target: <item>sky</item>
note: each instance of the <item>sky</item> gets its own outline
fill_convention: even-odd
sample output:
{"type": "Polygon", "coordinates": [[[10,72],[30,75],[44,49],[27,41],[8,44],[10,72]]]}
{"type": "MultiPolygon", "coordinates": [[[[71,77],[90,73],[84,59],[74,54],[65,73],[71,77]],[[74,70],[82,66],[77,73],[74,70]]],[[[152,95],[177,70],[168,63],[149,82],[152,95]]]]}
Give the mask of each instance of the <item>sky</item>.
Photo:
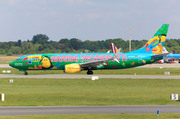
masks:
{"type": "Polygon", "coordinates": [[[63,38],[77,38],[83,41],[88,40],[94,41],[110,39],[121,38],[125,40],[129,40],[129,32],[125,29],[132,28],[131,37],[134,40],[142,40],[144,39],[149,40],[160,27],[164,23],[169,24],[169,29],[168,33],[167,38],[172,39],[176,39],[180,38],[180,29],[179,31],[180,23],[180,0],[1,0],[0,3],[0,42],[16,41],[21,40],[23,41],[32,40],[32,37],[37,34],[45,34],[53,41],[58,41],[63,38]]]}

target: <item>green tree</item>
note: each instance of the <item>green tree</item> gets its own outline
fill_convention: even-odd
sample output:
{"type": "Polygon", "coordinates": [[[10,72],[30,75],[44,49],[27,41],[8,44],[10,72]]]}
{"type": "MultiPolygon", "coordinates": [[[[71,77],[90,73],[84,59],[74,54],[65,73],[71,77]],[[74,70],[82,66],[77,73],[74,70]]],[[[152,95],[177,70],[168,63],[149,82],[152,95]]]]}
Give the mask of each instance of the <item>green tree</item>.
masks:
{"type": "Polygon", "coordinates": [[[38,49],[38,51],[42,51],[44,49],[42,44],[41,43],[38,49]]]}
{"type": "Polygon", "coordinates": [[[72,38],[71,40],[70,38],[71,47],[72,45],[73,49],[77,50],[80,49],[81,49],[82,41],[78,39],[74,38],[72,38]]]}
{"type": "Polygon", "coordinates": [[[97,41],[91,41],[89,49],[91,52],[97,52],[99,48],[99,45],[97,41]]]}
{"type": "Polygon", "coordinates": [[[22,40],[21,42],[20,38],[17,43],[17,46],[21,47],[22,40]]]}
{"type": "Polygon", "coordinates": [[[54,50],[54,47],[52,45],[48,44],[44,44],[43,47],[45,49],[54,50]]]}
{"type": "Polygon", "coordinates": [[[67,43],[61,44],[59,43],[56,47],[56,48],[61,50],[63,52],[70,52],[72,50],[69,48],[67,43]]]}
{"type": "Polygon", "coordinates": [[[21,51],[21,49],[22,48],[17,46],[13,46],[8,50],[14,54],[21,54],[22,49],[21,51]]]}
{"type": "Polygon", "coordinates": [[[6,54],[6,51],[4,49],[0,49],[0,54],[6,54]]]}
{"type": "Polygon", "coordinates": [[[0,48],[5,49],[7,48],[7,46],[4,42],[0,42],[0,48]]]}
{"type": "Polygon", "coordinates": [[[102,41],[98,41],[99,47],[101,49],[106,49],[106,47],[104,45],[105,41],[103,39],[102,41]]]}
{"type": "Polygon", "coordinates": [[[58,42],[62,44],[66,43],[67,44],[69,48],[71,48],[71,44],[69,39],[66,38],[62,39],[58,42]]]}
{"type": "Polygon", "coordinates": [[[38,53],[39,49],[39,46],[42,45],[37,43],[33,45],[33,47],[36,53],[38,53]]]}
{"type": "Polygon", "coordinates": [[[15,45],[14,44],[12,41],[10,41],[6,44],[9,45],[7,47],[9,48],[15,45]]]}
{"type": "MultiPolygon", "coordinates": [[[[115,42],[111,39],[107,39],[106,41],[105,39],[104,47],[105,45],[106,49],[110,49],[111,47],[110,48],[110,43],[114,43],[115,42]]],[[[119,44],[115,43],[116,46],[119,44]]]]}
{"type": "Polygon", "coordinates": [[[8,56],[13,56],[13,53],[12,52],[8,52],[7,55],[8,56]]]}
{"type": "Polygon", "coordinates": [[[91,41],[89,40],[87,40],[83,42],[82,48],[85,49],[90,49],[91,45],[91,41]]]}
{"type": "MultiPolygon", "coordinates": [[[[21,45],[22,50],[23,54],[26,50],[29,50],[29,53],[33,53],[35,51],[32,43],[30,42],[23,42],[21,45]]],[[[25,52],[25,54],[26,54],[26,53],[25,52]]]]}
{"type": "Polygon", "coordinates": [[[42,44],[43,45],[47,43],[48,42],[42,39],[39,40],[35,43],[42,44]]]}
{"type": "Polygon", "coordinates": [[[167,40],[165,44],[167,44],[168,47],[174,47],[179,46],[178,42],[174,40],[167,40]]]}
{"type": "Polygon", "coordinates": [[[28,50],[30,49],[26,50],[22,53],[25,54],[30,54],[30,50],[28,50]]]}
{"type": "Polygon", "coordinates": [[[42,43],[46,43],[49,39],[49,37],[44,34],[36,34],[38,35],[34,35],[32,39],[32,42],[33,44],[41,42],[42,43]]]}

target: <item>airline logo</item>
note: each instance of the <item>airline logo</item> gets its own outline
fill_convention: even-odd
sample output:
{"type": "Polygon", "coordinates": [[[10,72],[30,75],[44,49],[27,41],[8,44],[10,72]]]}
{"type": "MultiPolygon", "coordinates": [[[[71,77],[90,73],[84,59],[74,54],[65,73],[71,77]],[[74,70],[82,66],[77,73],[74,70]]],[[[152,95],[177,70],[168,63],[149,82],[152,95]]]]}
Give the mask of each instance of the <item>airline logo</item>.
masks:
{"type": "Polygon", "coordinates": [[[117,51],[117,47],[113,44],[115,43],[110,43],[112,51],[112,53],[116,53],[117,51]]]}

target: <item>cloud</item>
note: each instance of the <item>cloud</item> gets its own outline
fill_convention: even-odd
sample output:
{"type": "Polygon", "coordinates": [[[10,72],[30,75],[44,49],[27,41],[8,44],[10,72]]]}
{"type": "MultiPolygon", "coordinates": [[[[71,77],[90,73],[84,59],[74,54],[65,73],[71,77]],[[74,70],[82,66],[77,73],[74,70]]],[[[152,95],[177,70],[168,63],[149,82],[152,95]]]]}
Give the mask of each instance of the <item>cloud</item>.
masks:
{"type": "Polygon", "coordinates": [[[67,2],[72,4],[73,3],[80,3],[84,1],[85,0],[66,0],[67,2]]]}
{"type": "Polygon", "coordinates": [[[180,23],[180,16],[175,16],[171,17],[171,19],[172,21],[180,23]]]}
{"type": "Polygon", "coordinates": [[[19,2],[21,0],[8,0],[9,5],[12,6],[13,6],[19,2]]]}
{"type": "Polygon", "coordinates": [[[92,5],[97,3],[96,2],[92,2],[87,0],[63,0],[64,2],[65,3],[71,5],[86,5],[84,6],[88,5],[92,5]]]}
{"type": "Polygon", "coordinates": [[[94,19],[102,17],[101,16],[101,15],[94,13],[89,13],[85,16],[89,19],[94,19]]]}

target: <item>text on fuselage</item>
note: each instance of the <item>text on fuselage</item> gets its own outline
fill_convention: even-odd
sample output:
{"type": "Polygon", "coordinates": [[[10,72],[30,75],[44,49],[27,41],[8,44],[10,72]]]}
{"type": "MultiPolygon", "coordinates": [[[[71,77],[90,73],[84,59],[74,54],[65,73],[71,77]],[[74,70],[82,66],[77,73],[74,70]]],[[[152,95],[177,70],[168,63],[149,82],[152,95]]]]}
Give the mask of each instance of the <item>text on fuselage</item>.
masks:
{"type": "MultiPolygon", "coordinates": [[[[74,61],[77,62],[80,60],[83,62],[84,61],[92,61],[105,60],[109,59],[113,57],[112,55],[79,55],[81,56],[76,55],[72,56],[74,55],[58,55],[54,56],[51,56],[51,62],[69,62],[67,61],[72,62],[74,61]]],[[[117,59],[119,60],[117,61],[127,61],[127,55],[118,55],[117,59]]]]}

